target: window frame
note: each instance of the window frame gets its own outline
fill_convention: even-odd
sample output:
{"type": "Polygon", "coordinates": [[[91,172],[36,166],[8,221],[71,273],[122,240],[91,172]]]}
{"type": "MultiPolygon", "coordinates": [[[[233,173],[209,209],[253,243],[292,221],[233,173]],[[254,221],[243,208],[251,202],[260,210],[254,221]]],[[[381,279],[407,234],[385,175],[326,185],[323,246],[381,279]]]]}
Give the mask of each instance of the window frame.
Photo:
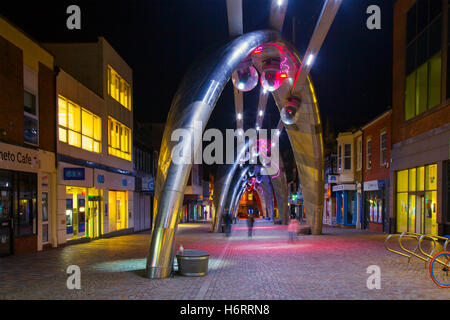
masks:
{"type": "Polygon", "coordinates": [[[83,150],[97,154],[102,154],[102,118],[89,110],[82,107],[71,100],[61,95],[58,95],[58,142],[65,143],[73,147],[79,148],[83,150]],[[69,104],[71,104],[77,108],[79,108],[79,120],[80,126],[78,131],[69,127],[69,104]],[[84,133],[83,123],[83,111],[91,116],[92,116],[92,137],[84,133]],[[66,126],[60,125],[60,100],[64,100],[66,105],[66,126]],[[79,145],[69,143],[69,132],[75,133],[78,137],[79,141],[79,145]],[[83,147],[83,137],[92,140],[92,150],[83,147]],[[65,130],[66,134],[66,139],[61,141],[60,130],[65,130]],[[100,136],[98,141],[95,137],[97,129],[99,130],[100,136]],[[98,153],[95,149],[95,143],[98,143],[98,153]],[[100,124],[100,129],[96,128],[96,123],[100,124]],[[97,122],[96,119],[101,121],[97,122]]]}
{"type": "Polygon", "coordinates": [[[131,129],[119,121],[110,116],[108,118],[108,154],[131,162],[133,159],[132,154],[133,150],[131,142],[132,134],[131,129]],[[114,137],[114,143],[112,142],[114,137]],[[126,147],[123,147],[124,143],[126,147]],[[124,133],[127,132],[127,134],[124,133]]]}
{"type": "Polygon", "coordinates": [[[371,137],[366,139],[366,170],[369,171],[371,170],[373,166],[372,151],[372,139],[371,137]],[[369,147],[370,145],[370,149],[369,147]]]}
{"type": "Polygon", "coordinates": [[[352,161],[352,143],[344,143],[344,153],[343,157],[344,161],[343,171],[351,171],[353,166],[352,161]],[[346,154],[346,149],[347,145],[349,148],[349,155],[346,154]],[[347,161],[348,159],[350,164],[349,168],[346,167],[347,161]]]}
{"type": "Polygon", "coordinates": [[[383,168],[387,167],[388,160],[387,157],[387,131],[388,130],[384,129],[380,131],[380,142],[379,146],[380,150],[380,167],[383,168]],[[382,137],[385,136],[385,145],[383,149],[383,141],[382,137]],[[383,151],[385,158],[383,162],[383,151]]]}
{"type": "MultiPolygon", "coordinates": [[[[403,103],[404,113],[403,118],[404,122],[408,122],[434,108],[441,106],[443,102],[442,98],[444,87],[443,75],[444,73],[443,67],[444,41],[445,26],[444,19],[444,10],[447,9],[447,5],[441,7],[439,14],[434,14],[430,11],[432,7],[431,1],[440,1],[438,0],[426,1],[428,14],[426,24],[419,30],[418,0],[414,2],[405,13],[405,29],[408,33],[409,23],[415,22],[415,30],[414,35],[409,39],[407,34],[405,37],[405,59],[406,63],[404,85],[404,92],[405,98],[403,103]],[[440,54],[441,67],[440,70],[440,86],[439,103],[430,107],[430,94],[431,90],[430,81],[430,76],[431,61],[435,59],[440,54]],[[427,67],[426,91],[425,98],[425,109],[420,113],[418,109],[419,105],[417,100],[418,94],[418,90],[417,86],[418,82],[418,72],[425,64],[427,67]],[[411,98],[414,104],[412,107],[413,111],[413,115],[407,119],[407,103],[408,101],[407,80],[413,74],[414,90],[414,94],[411,98]],[[441,35],[440,50],[435,51],[430,37],[435,26],[440,20],[441,35]],[[420,49],[419,42],[425,35],[427,38],[425,52],[426,57],[424,61],[419,61],[418,53],[420,49]],[[408,21],[411,10],[415,10],[415,16],[414,21],[408,21]],[[412,68],[409,68],[408,62],[410,56],[414,57],[412,68]],[[415,50],[412,53],[410,50],[411,48],[415,50]]],[[[445,2],[441,0],[443,6],[445,2]]]]}
{"type": "Polygon", "coordinates": [[[109,96],[119,103],[124,107],[130,111],[132,110],[131,103],[131,86],[112,66],[108,64],[107,69],[107,81],[108,81],[107,85],[108,91],[109,96]],[[114,83],[114,88],[112,87],[114,83]]]}

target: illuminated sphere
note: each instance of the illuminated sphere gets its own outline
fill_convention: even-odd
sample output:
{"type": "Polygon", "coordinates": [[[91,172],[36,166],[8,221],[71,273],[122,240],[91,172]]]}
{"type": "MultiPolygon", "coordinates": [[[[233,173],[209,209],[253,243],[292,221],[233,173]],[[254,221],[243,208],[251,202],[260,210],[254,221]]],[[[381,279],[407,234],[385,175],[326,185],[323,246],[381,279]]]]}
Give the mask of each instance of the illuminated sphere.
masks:
{"type": "Polygon", "coordinates": [[[272,92],[278,89],[281,85],[284,79],[286,78],[281,76],[283,73],[286,77],[286,73],[280,71],[280,59],[276,58],[272,58],[265,61],[263,65],[263,72],[261,76],[261,84],[266,91],[272,92]]]}
{"type": "Polygon", "coordinates": [[[252,66],[247,67],[235,70],[232,75],[232,80],[233,84],[237,89],[241,91],[246,92],[250,91],[256,87],[258,82],[258,73],[256,69],[252,66]]]}
{"type": "Polygon", "coordinates": [[[261,78],[261,84],[266,91],[271,92],[275,91],[276,90],[280,87],[282,83],[282,79],[279,78],[278,74],[278,70],[272,69],[274,70],[268,70],[262,73],[261,78]]]}
{"type": "Polygon", "coordinates": [[[281,111],[280,117],[284,124],[289,125],[291,125],[297,122],[299,116],[298,107],[297,107],[293,105],[286,105],[281,111]]]}

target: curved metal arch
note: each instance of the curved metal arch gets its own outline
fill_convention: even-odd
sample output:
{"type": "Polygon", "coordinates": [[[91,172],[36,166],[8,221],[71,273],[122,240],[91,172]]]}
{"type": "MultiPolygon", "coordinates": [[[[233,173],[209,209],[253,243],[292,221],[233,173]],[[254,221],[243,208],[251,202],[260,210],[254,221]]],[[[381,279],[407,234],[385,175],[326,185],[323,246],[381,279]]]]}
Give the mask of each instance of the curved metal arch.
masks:
{"type": "Polygon", "coordinates": [[[282,159],[281,159],[279,164],[280,168],[279,176],[271,179],[272,184],[274,192],[276,198],[277,206],[279,214],[279,218],[284,226],[288,223],[288,193],[287,182],[284,165],[282,159]]]}
{"type": "MultiPolygon", "coordinates": [[[[178,142],[171,141],[172,132],[176,129],[183,129],[193,131],[199,121],[202,133],[226,83],[237,66],[255,48],[266,43],[280,43],[286,46],[278,32],[270,30],[252,32],[238,38],[193,70],[185,77],[176,94],[171,107],[161,146],[155,190],[154,228],[152,233],[149,254],[147,261],[147,278],[164,278],[170,276],[173,257],[178,218],[182,208],[184,192],[192,163],[180,164],[174,163],[171,156],[178,142]]],[[[296,156],[296,161],[300,176],[311,177],[312,192],[317,190],[323,199],[323,187],[313,186],[323,180],[323,151],[322,142],[316,140],[322,136],[319,130],[319,137],[313,137],[313,152],[307,152],[306,157],[296,156]],[[309,160],[319,159],[320,163],[316,168],[309,160]],[[315,170],[312,174],[305,174],[308,168],[315,170]],[[302,161],[307,162],[304,167],[302,161]],[[322,180],[316,179],[321,176],[322,180]]],[[[300,154],[302,150],[302,143],[307,141],[301,137],[301,131],[303,119],[299,118],[297,129],[289,128],[292,132],[288,132],[294,152],[300,154]]],[[[304,194],[305,201],[309,196],[307,209],[311,209],[312,223],[322,224],[317,215],[321,216],[321,208],[324,204],[316,203],[320,196],[315,197],[312,193],[304,194]]],[[[201,142],[193,138],[192,149],[183,156],[187,157],[195,155],[201,146],[201,142]]],[[[279,110],[289,95],[282,95],[283,91],[273,94],[279,110]]],[[[314,122],[313,127],[321,130],[320,123],[318,108],[311,118],[314,122]]],[[[309,115],[308,103],[301,103],[306,106],[304,115],[309,115]]],[[[216,212],[216,217],[220,219],[220,212],[216,212]]],[[[313,232],[319,230],[313,226],[313,232]]],[[[314,130],[308,134],[318,133],[314,130]]],[[[305,96],[309,94],[301,91],[305,96]]]]}
{"type": "Polygon", "coordinates": [[[235,199],[235,198],[238,194],[240,188],[245,178],[247,172],[250,166],[246,166],[240,170],[239,174],[235,175],[235,176],[232,182],[233,188],[233,190],[231,194],[231,196],[229,192],[228,197],[226,203],[226,208],[228,208],[231,214],[231,212],[235,199]]]}

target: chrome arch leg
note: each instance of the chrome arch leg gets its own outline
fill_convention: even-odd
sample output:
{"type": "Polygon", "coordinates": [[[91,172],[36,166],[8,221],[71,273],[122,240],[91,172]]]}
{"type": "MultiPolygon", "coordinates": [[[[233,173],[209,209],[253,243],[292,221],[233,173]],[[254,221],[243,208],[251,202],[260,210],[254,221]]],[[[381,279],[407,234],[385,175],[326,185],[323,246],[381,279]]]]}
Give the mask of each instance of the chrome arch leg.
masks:
{"type": "MultiPolygon", "coordinates": [[[[181,212],[184,191],[191,166],[190,164],[179,165],[172,162],[172,153],[177,143],[171,141],[171,136],[174,130],[179,129],[191,130],[199,121],[202,125],[202,133],[206,125],[218,99],[224,87],[230,78],[232,73],[243,59],[256,47],[268,42],[280,42],[281,38],[278,32],[271,30],[264,30],[246,34],[234,40],[210,58],[204,61],[187,75],[182,82],[172,103],[163,137],[160,154],[155,192],[156,203],[155,212],[155,223],[151,238],[151,242],[147,264],[147,278],[164,278],[169,276],[174,253],[174,245],[179,213],[181,212]]],[[[196,151],[199,146],[194,146],[190,156],[196,151]]]]}

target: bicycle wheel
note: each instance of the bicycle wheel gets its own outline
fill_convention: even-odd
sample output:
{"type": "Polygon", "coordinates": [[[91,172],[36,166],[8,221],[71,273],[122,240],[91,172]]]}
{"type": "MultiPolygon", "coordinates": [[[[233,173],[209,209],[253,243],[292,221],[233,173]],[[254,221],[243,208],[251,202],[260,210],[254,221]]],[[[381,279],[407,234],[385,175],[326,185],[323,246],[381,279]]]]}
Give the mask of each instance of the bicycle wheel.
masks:
{"type": "Polygon", "coordinates": [[[438,286],[444,288],[450,288],[450,252],[446,251],[443,251],[436,254],[430,262],[429,266],[430,276],[434,283],[438,286]]]}

